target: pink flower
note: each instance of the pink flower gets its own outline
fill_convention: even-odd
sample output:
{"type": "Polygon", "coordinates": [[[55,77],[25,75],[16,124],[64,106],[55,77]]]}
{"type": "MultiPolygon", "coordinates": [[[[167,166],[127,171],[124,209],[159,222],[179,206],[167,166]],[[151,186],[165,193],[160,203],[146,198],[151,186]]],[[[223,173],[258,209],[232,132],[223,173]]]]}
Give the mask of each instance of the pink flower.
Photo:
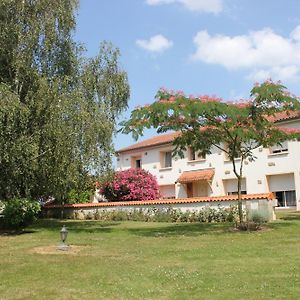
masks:
{"type": "Polygon", "coordinates": [[[116,172],[115,176],[112,182],[104,185],[101,191],[107,198],[113,201],[135,200],[139,200],[158,199],[160,196],[159,189],[156,178],[148,172],[142,169],[130,169],[122,171],[116,172]]]}

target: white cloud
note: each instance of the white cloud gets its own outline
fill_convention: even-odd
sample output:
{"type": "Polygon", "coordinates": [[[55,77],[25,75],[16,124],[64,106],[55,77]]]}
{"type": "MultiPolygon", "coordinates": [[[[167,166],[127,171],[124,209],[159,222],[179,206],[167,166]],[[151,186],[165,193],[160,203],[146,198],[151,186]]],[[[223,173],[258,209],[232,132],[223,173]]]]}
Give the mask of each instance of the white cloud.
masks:
{"type": "Polygon", "coordinates": [[[249,71],[248,78],[252,80],[263,80],[267,78],[286,80],[294,80],[299,78],[300,72],[300,26],[297,26],[291,33],[289,37],[284,37],[275,33],[269,28],[258,31],[253,31],[246,35],[234,36],[218,35],[210,36],[207,31],[199,31],[194,38],[194,42],[197,48],[195,53],[193,54],[192,59],[204,62],[210,64],[219,64],[229,70],[237,70],[244,69],[249,71]]]}
{"type": "Polygon", "coordinates": [[[155,5],[170,4],[174,4],[174,3],[183,5],[186,8],[191,11],[201,12],[208,13],[212,13],[216,14],[220,13],[223,9],[223,0],[146,0],[147,5],[155,5]]]}
{"type": "Polygon", "coordinates": [[[276,67],[268,69],[261,69],[255,70],[246,77],[252,81],[263,81],[269,78],[280,80],[284,82],[291,81],[297,81],[300,79],[299,68],[299,67],[291,65],[292,66],[280,67],[276,67]]]}
{"type": "Polygon", "coordinates": [[[244,99],[246,99],[246,96],[244,94],[240,93],[239,94],[236,90],[232,89],[231,91],[230,89],[229,99],[234,101],[238,101],[244,99]]]}
{"type": "Polygon", "coordinates": [[[162,52],[173,46],[173,42],[170,40],[169,40],[162,35],[160,34],[153,36],[148,40],[137,40],[136,43],[138,46],[151,52],[162,52]]]}

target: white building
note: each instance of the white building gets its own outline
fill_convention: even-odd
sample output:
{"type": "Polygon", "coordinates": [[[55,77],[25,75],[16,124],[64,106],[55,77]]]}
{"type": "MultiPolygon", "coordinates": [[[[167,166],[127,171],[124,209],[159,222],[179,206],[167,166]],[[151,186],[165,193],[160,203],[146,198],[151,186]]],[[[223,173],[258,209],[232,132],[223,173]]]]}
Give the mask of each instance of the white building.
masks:
{"type": "MultiPolygon", "coordinates": [[[[119,171],[132,167],[145,169],[157,177],[161,193],[163,198],[183,198],[217,196],[231,195],[237,193],[237,180],[232,169],[232,163],[227,159],[226,154],[216,148],[211,150],[213,152],[205,157],[201,157],[189,150],[185,153],[184,158],[176,157],[172,157],[172,142],[178,133],[170,133],[153,137],[117,151],[118,159],[117,167],[119,171]]],[[[253,162],[245,161],[243,169],[242,193],[255,194],[273,192],[278,200],[278,206],[283,207],[291,207],[300,210],[300,142],[296,141],[289,141],[279,146],[275,146],[269,149],[260,147],[253,151],[257,159],[253,162]]],[[[300,116],[296,113],[289,115],[284,114],[277,115],[274,121],[278,126],[288,128],[300,129],[300,116]]]]}

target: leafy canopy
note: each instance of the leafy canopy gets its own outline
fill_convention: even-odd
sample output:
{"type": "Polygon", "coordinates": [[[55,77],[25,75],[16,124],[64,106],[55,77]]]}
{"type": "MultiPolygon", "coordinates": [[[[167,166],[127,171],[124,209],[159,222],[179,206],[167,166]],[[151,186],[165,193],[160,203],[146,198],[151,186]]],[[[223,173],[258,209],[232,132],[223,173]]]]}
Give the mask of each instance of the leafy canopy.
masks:
{"type": "Polygon", "coordinates": [[[160,89],[156,96],[156,101],[150,106],[136,108],[131,114],[130,119],[121,123],[121,133],[132,133],[136,139],[142,135],[145,128],[156,127],[158,133],[166,132],[170,130],[182,132],[174,141],[174,154],[183,155],[183,151],[189,146],[203,154],[210,154],[213,145],[227,153],[231,161],[237,157],[255,159],[252,150],[260,146],[266,147],[299,137],[299,133],[295,131],[282,129],[274,124],[273,119],[277,112],[289,114],[300,109],[298,98],[288,93],[282,84],[268,81],[254,87],[251,91],[251,100],[236,102],[225,102],[218,98],[209,96],[187,97],[181,92],[170,92],[165,89],[160,89]]]}
{"type": "Polygon", "coordinates": [[[64,199],[71,189],[80,191],[85,189],[90,179],[91,173],[95,175],[111,170],[111,157],[113,153],[112,137],[116,129],[116,120],[121,112],[126,109],[129,96],[129,86],[126,72],[119,67],[120,51],[108,42],[103,42],[96,57],[87,59],[84,55],[83,46],[74,42],[73,35],[76,24],[75,14],[78,4],[76,0],[0,0],[0,199],[9,199],[15,197],[28,197],[53,196],[58,199],[64,199]]]}

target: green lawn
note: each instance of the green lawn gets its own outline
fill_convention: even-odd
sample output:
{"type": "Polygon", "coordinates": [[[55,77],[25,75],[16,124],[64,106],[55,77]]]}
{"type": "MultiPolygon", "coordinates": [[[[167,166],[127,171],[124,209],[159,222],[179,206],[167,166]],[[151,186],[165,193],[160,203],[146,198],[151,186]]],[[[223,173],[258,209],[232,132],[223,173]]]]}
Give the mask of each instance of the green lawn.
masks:
{"type": "Polygon", "coordinates": [[[229,224],[185,224],[163,223],[119,222],[42,220],[25,233],[18,235],[0,235],[0,299],[182,299],[299,299],[300,291],[300,213],[280,213],[281,219],[271,224],[267,230],[251,233],[231,231],[229,224]],[[62,254],[54,249],[59,240],[59,231],[62,224],[66,224],[69,230],[69,242],[77,253],[62,254]]]}

